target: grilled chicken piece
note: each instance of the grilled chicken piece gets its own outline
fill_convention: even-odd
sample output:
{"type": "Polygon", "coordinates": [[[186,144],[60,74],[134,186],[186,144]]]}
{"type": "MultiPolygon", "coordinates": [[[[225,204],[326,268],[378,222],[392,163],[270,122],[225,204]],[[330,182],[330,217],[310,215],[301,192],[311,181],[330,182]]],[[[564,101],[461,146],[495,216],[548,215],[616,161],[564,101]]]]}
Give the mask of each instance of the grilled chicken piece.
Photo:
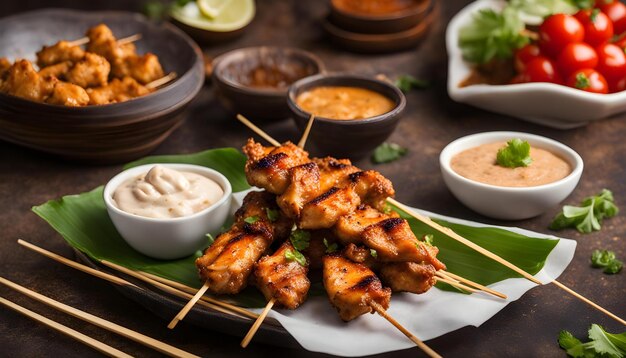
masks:
{"type": "Polygon", "coordinates": [[[44,46],[40,51],[36,53],[37,59],[37,64],[40,69],[66,61],[70,61],[74,62],[78,61],[84,57],[85,53],[79,46],[73,46],[69,41],[58,41],[55,45],[49,46],[44,46]]]}
{"type": "Polygon", "coordinates": [[[151,91],[130,77],[124,77],[122,80],[118,79],[114,79],[104,86],[93,88],[88,88],[87,90],[90,100],[89,104],[96,105],[123,102],[133,98],[145,95],[151,92],[151,91]]]}
{"type": "Polygon", "coordinates": [[[330,228],[336,224],[340,217],[348,214],[354,210],[360,203],[360,198],[357,194],[352,186],[341,188],[333,187],[319,196],[308,202],[302,207],[298,224],[299,227],[305,229],[321,229],[330,228]]]}
{"type": "Polygon", "coordinates": [[[363,232],[363,243],[370,248],[376,250],[378,259],[383,262],[424,262],[432,264],[437,269],[444,269],[446,266],[435,257],[436,253],[428,249],[429,246],[416,238],[406,220],[399,218],[390,218],[369,226],[363,232]]]}
{"type": "Polygon", "coordinates": [[[381,174],[379,172],[372,170],[354,172],[348,176],[349,180],[355,185],[355,190],[361,199],[362,202],[371,206],[381,211],[385,211],[386,199],[395,195],[395,191],[391,182],[381,174]]]}
{"type": "Polygon", "coordinates": [[[294,167],[289,171],[289,185],[283,193],[277,198],[277,202],[282,211],[288,216],[296,220],[300,215],[302,207],[308,202],[320,193],[320,174],[318,166],[311,162],[294,167]]]}
{"type": "Polygon", "coordinates": [[[381,263],[376,259],[377,254],[376,252],[366,247],[362,246],[358,246],[352,243],[351,243],[344,247],[343,253],[345,257],[354,262],[360,263],[377,272],[380,267],[381,263]]]}
{"type": "Polygon", "coordinates": [[[255,232],[262,232],[273,240],[289,236],[293,226],[293,221],[282,213],[276,203],[276,197],[265,191],[251,191],[246,196],[243,201],[242,207],[238,209],[235,215],[235,221],[234,226],[241,227],[247,227],[255,232]],[[247,217],[249,221],[255,222],[246,222],[247,217]]]}
{"type": "Polygon", "coordinates": [[[2,82],[1,91],[9,94],[15,96],[38,102],[43,102],[51,96],[58,81],[55,77],[44,77],[39,75],[34,69],[31,63],[26,60],[18,60],[9,68],[6,80],[2,82]]]}
{"type": "Polygon", "coordinates": [[[93,53],[86,53],[85,56],[81,60],[76,62],[64,75],[65,79],[69,82],[75,84],[84,88],[102,86],[107,85],[109,75],[111,68],[109,62],[103,57],[93,53]]]}
{"type": "Polygon", "coordinates": [[[110,28],[103,24],[100,24],[91,28],[87,31],[86,35],[90,40],[87,46],[87,51],[97,54],[104,57],[113,65],[116,61],[136,54],[134,44],[130,43],[121,45],[118,45],[117,41],[110,28]]]}
{"type": "Polygon", "coordinates": [[[413,262],[402,262],[398,263],[390,263],[383,265],[380,271],[380,279],[395,292],[408,292],[418,294],[428,291],[437,281],[435,276],[436,270],[433,265],[413,262]]]}
{"type": "Polygon", "coordinates": [[[138,55],[134,54],[118,59],[113,62],[112,75],[117,78],[122,78],[128,76],[133,78],[144,85],[163,77],[165,75],[157,56],[151,53],[147,53],[143,55],[138,55]]]}
{"type": "Polygon", "coordinates": [[[321,174],[320,183],[319,185],[322,192],[326,191],[333,187],[342,187],[347,186],[349,175],[360,171],[360,169],[352,165],[349,159],[336,159],[332,157],[326,157],[324,158],[313,158],[311,161],[317,165],[321,174]]]}
{"type": "Polygon", "coordinates": [[[309,279],[307,278],[308,266],[304,266],[296,261],[288,260],[285,255],[289,251],[293,252],[295,249],[289,240],[286,240],[273,255],[262,257],[255,266],[254,274],[256,285],[268,301],[274,298],[276,301],[276,306],[291,309],[295,309],[301,305],[306,299],[310,285],[309,279]]]}
{"type": "Polygon", "coordinates": [[[379,304],[386,310],[389,306],[391,295],[391,289],[383,287],[381,282],[371,270],[362,264],[353,262],[344,257],[340,253],[325,255],[323,263],[323,282],[327,293],[332,304],[337,310],[342,320],[349,321],[363,314],[374,312],[369,303],[373,301],[379,304]]]}
{"type": "Polygon", "coordinates": [[[347,245],[350,243],[358,244],[362,242],[362,235],[364,230],[369,226],[390,218],[397,216],[397,213],[385,214],[367,205],[359,205],[354,211],[347,215],[342,216],[337,222],[333,229],[333,231],[342,244],[347,245]]]}
{"type": "Polygon", "coordinates": [[[38,72],[40,76],[47,77],[52,76],[56,77],[60,79],[64,78],[65,75],[70,69],[73,65],[73,62],[69,61],[66,61],[51,65],[43,68],[38,72]]]}
{"type": "Polygon", "coordinates": [[[53,90],[52,94],[46,101],[47,103],[68,106],[86,106],[89,102],[89,97],[86,91],[82,87],[69,83],[58,81],[53,90]]]}
{"type": "Polygon", "coordinates": [[[274,194],[280,195],[286,190],[290,183],[290,168],[309,162],[308,153],[290,142],[285,143],[279,147],[264,147],[250,138],[247,143],[243,148],[243,152],[248,158],[245,167],[246,178],[250,184],[266,190],[274,194]]]}

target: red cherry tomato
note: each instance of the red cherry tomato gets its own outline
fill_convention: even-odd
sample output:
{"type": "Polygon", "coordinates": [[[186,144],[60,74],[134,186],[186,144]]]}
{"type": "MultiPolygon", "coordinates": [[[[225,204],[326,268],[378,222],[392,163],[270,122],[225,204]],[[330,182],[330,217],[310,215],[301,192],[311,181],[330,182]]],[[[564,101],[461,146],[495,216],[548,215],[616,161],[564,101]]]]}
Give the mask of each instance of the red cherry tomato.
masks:
{"type": "Polygon", "coordinates": [[[582,42],[584,39],[584,29],[580,22],[575,17],[564,14],[556,14],[550,16],[540,25],[539,32],[539,45],[543,53],[553,57],[557,56],[567,44],[575,42],[582,42]]]}
{"type": "Polygon", "coordinates": [[[585,91],[595,93],[601,93],[605,94],[608,93],[608,85],[606,80],[600,73],[593,69],[583,69],[575,72],[570,75],[565,85],[585,91]]]}
{"type": "Polygon", "coordinates": [[[614,44],[623,49],[626,49],[626,34],[621,35],[623,36],[618,37],[614,43],[614,44]]]}
{"type": "Polygon", "coordinates": [[[575,14],[576,20],[577,18],[584,28],[584,41],[594,47],[609,41],[613,35],[613,22],[603,13],[598,9],[588,9],[586,10],[581,10],[575,14]]]}
{"type": "Polygon", "coordinates": [[[510,84],[518,84],[525,83],[529,82],[529,80],[525,74],[521,73],[519,74],[518,74],[514,77],[513,77],[509,83],[510,84]]]}
{"type": "Polygon", "coordinates": [[[626,5],[625,5],[619,1],[615,1],[608,3],[600,1],[601,5],[599,7],[603,13],[605,13],[608,17],[613,23],[614,33],[619,35],[626,31],[626,5]]]}
{"type": "Polygon", "coordinates": [[[540,49],[537,45],[533,44],[528,44],[523,47],[517,50],[515,54],[515,67],[518,73],[523,72],[526,64],[532,60],[535,59],[541,55],[540,49]]]}
{"type": "Polygon", "coordinates": [[[625,90],[626,88],[626,76],[613,83],[609,83],[609,89],[611,93],[620,92],[625,90]]]}
{"type": "Polygon", "coordinates": [[[609,84],[609,87],[612,89],[616,87],[619,80],[626,76],[626,55],[623,49],[614,44],[605,44],[597,47],[598,59],[599,59],[597,69],[605,78],[609,84]]]}
{"type": "Polygon", "coordinates": [[[558,56],[557,64],[561,74],[566,77],[578,70],[585,68],[595,68],[598,63],[598,56],[594,48],[585,43],[569,43],[558,56]]]}
{"type": "Polygon", "coordinates": [[[553,83],[562,84],[563,82],[560,74],[556,71],[556,67],[552,61],[545,57],[541,56],[533,60],[532,60],[526,64],[526,68],[522,74],[528,82],[549,82],[553,83]]]}

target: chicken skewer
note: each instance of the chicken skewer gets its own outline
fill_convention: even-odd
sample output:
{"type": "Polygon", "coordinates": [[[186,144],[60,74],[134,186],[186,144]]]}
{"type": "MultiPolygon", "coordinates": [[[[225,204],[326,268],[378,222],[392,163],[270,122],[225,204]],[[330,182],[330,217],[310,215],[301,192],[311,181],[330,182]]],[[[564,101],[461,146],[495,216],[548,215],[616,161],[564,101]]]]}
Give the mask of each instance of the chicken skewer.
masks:
{"type": "MultiPolygon", "coordinates": [[[[457,241],[469,247],[518,273],[530,281],[542,285],[543,283],[527,272],[490,251],[485,249],[457,234],[452,230],[436,223],[429,218],[415,212],[403,204],[391,198],[386,198],[387,202],[398,207],[419,221],[431,227],[457,241]]],[[[550,281],[561,289],[577,298],[603,313],[622,324],[626,326],[626,320],[623,319],[583,296],[556,280],[550,281]]],[[[472,286],[481,289],[482,285],[472,282],[472,286]]],[[[258,127],[252,128],[254,132],[261,131],[258,127]]],[[[270,136],[263,132],[266,137],[272,138],[270,136]]],[[[272,139],[271,143],[278,142],[272,139]]],[[[463,279],[469,283],[471,280],[463,279]]]]}
{"type": "MultiPolygon", "coordinates": [[[[117,40],[118,45],[122,45],[135,42],[141,39],[142,38],[142,34],[141,33],[137,33],[121,39],[117,40]]],[[[71,46],[81,46],[89,43],[90,42],[90,38],[86,36],[79,39],[71,41],[68,44],[71,46]]]]}

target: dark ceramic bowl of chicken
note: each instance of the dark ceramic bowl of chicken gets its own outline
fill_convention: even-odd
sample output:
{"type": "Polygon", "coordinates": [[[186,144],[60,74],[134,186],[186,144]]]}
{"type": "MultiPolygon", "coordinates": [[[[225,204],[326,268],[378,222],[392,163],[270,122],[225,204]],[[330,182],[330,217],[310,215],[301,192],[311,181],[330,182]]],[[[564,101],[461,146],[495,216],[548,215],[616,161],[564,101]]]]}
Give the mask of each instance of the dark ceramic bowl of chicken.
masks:
{"type": "Polygon", "coordinates": [[[150,152],[170,135],[183,121],[185,108],[201,88],[204,80],[202,56],[199,48],[188,36],[174,26],[167,24],[155,24],[139,14],[127,12],[87,12],[57,9],[46,9],[0,18],[0,56],[11,60],[25,58],[34,62],[36,53],[45,45],[51,45],[61,40],[73,40],[81,38],[90,27],[102,23],[106,24],[119,39],[136,33],[143,36],[135,45],[139,54],[150,52],[157,55],[165,72],[174,72],[178,75],[176,79],[147,95],[118,103],[77,107],[70,107],[36,102],[0,93],[0,139],[63,157],[92,163],[123,162],[137,158],[150,152]]]}
{"type": "Polygon", "coordinates": [[[346,74],[323,74],[306,78],[294,83],[288,90],[288,105],[296,124],[300,131],[304,130],[312,114],[300,108],[297,102],[298,95],[319,87],[331,87],[340,86],[361,88],[375,92],[384,96],[393,101],[393,108],[388,112],[368,118],[349,120],[340,120],[321,117],[316,117],[312,125],[309,136],[309,140],[314,146],[317,154],[322,156],[327,155],[338,157],[347,157],[353,159],[359,159],[369,154],[389,137],[394,130],[402,117],[406,104],[406,99],[404,95],[397,87],[390,83],[365,76],[346,74]]]}
{"type": "Polygon", "coordinates": [[[270,120],[285,119],[289,117],[289,109],[287,105],[287,91],[290,84],[302,78],[321,73],[325,70],[320,58],[306,51],[294,48],[282,47],[267,47],[263,46],[238,49],[222,55],[215,59],[213,63],[213,78],[217,89],[218,97],[224,106],[234,113],[240,113],[252,120],[270,120]],[[274,74],[270,73],[258,72],[259,67],[264,71],[276,70],[283,75],[278,75],[282,81],[280,85],[275,87],[254,85],[255,79],[261,81],[274,74]]]}

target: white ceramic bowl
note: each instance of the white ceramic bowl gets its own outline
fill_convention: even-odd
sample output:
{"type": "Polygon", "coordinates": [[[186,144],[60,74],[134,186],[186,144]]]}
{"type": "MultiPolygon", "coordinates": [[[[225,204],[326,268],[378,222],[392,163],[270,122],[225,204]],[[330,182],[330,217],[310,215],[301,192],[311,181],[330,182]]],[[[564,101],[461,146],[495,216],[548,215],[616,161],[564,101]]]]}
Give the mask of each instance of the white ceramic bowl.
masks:
{"type": "Polygon", "coordinates": [[[458,102],[466,103],[486,110],[511,116],[559,129],[566,129],[578,127],[585,125],[590,121],[605,118],[626,111],[626,91],[610,94],[595,94],[559,85],[548,83],[529,83],[510,85],[474,85],[462,88],[458,85],[471,73],[471,65],[463,60],[461,50],[458,45],[458,39],[459,29],[470,22],[474,13],[483,8],[492,8],[497,9],[502,7],[504,0],[479,0],[463,8],[449,23],[446,34],[446,44],[449,58],[448,77],[448,92],[451,98],[458,102]]]}
{"type": "Polygon", "coordinates": [[[583,162],[581,157],[572,149],[552,139],[532,134],[517,132],[485,132],[459,138],[446,146],[440,154],[440,165],[444,181],[453,195],[469,208],[483,215],[498,219],[509,220],[521,220],[539,215],[563,201],[575,188],[583,171],[583,162]],[[529,142],[532,147],[544,149],[556,154],[570,164],[572,171],[568,176],[558,181],[543,185],[530,187],[505,187],[486,184],[471,180],[464,177],[452,170],[450,163],[453,156],[465,150],[484,144],[496,142],[504,142],[515,138],[519,138],[529,142]]]}
{"type": "Polygon", "coordinates": [[[117,230],[130,246],[148,256],[159,259],[176,259],[191,255],[198,250],[203,248],[207,241],[206,233],[216,234],[219,230],[229,215],[232,195],[232,188],[226,177],[215,170],[200,166],[185,164],[158,164],[171,169],[196,173],[213,180],[221,186],[225,195],[213,205],[193,215],[175,218],[161,219],[144,217],[128,213],[119,209],[112,200],[114,191],[125,181],[148,171],[157,164],[147,164],[131,168],[120,173],[111,179],[104,188],[104,199],[108,214],[117,230]]]}

